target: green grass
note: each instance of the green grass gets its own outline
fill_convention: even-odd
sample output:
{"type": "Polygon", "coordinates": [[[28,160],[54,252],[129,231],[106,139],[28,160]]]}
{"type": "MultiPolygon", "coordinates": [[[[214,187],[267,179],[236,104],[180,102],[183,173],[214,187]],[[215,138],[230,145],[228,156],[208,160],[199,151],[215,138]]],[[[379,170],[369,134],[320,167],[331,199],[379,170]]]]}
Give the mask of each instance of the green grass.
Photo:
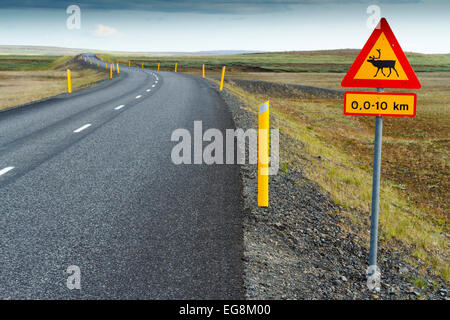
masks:
{"type": "Polygon", "coordinates": [[[61,56],[57,57],[39,56],[28,57],[20,56],[0,56],[0,110],[48,97],[67,92],[67,77],[66,68],[72,69],[72,87],[74,91],[93,85],[97,82],[108,78],[109,74],[103,69],[99,70],[88,68],[81,68],[77,62],[71,61],[72,56],[61,56]]]}
{"type": "Polygon", "coordinates": [[[287,173],[289,172],[289,168],[287,164],[285,163],[282,164],[280,169],[284,172],[287,173]]]}
{"type": "Polygon", "coordinates": [[[30,71],[47,70],[52,68],[67,60],[71,57],[59,56],[30,56],[8,55],[0,56],[0,71],[30,71]]]}
{"type": "MultiPolygon", "coordinates": [[[[113,60],[128,61],[130,60],[134,66],[141,66],[142,62],[148,68],[155,68],[159,62],[163,70],[173,70],[174,64],[178,63],[179,72],[188,71],[194,69],[201,69],[203,63],[207,70],[220,70],[224,65],[230,71],[281,72],[329,72],[333,73],[338,72],[346,72],[358,54],[358,50],[333,50],[331,51],[303,52],[287,52],[250,54],[207,56],[179,56],[151,57],[147,56],[135,57],[104,55],[105,58],[109,58],[113,60]]],[[[418,72],[429,72],[450,71],[450,55],[428,55],[424,54],[408,53],[407,56],[415,71],[418,72]]]]}
{"type": "MultiPolygon", "coordinates": [[[[416,288],[425,288],[429,287],[429,286],[426,279],[424,277],[420,276],[411,276],[410,279],[409,279],[416,288]]],[[[432,288],[432,285],[431,286],[432,288]]]]}

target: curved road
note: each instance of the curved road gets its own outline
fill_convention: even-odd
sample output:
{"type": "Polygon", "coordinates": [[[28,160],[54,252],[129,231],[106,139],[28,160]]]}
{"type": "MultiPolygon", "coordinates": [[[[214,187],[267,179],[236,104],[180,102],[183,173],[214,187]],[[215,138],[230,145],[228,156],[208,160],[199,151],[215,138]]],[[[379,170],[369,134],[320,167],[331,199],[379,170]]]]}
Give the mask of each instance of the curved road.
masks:
{"type": "MultiPolygon", "coordinates": [[[[69,95],[65,94],[21,108],[0,113],[0,299],[243,299],[242,276],[242,213],[241,190],[238,168],[233,165],[173,165],[170,155],[175,142],[170,141],[173,130],[184,127],[193,133],[193,120],[203,120],[203,130],[210,128],[226,129],[234,126],[226,107],[214,88],[205,80],[177,73],[158,72],[121,66],[119,77],[69,95]],[[81,290],[67,288],[67,268],[72,265],[79,266],[81,273],[81,290]]],[[[85,54],[96,64],[95,56],[85,54]]]]}

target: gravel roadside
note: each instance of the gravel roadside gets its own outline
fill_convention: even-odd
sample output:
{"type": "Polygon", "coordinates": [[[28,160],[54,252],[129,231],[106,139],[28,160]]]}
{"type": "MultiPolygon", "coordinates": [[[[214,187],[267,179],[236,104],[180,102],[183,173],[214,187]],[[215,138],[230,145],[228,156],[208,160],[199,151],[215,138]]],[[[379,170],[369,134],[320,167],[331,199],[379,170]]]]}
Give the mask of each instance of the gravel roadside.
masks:
{"type": "MultiPolygon", "coordinates": [[[[244,231],[244,282],[247,299],[449,299],[448,288],[443,280],[429,277],[425,285],[419,288],[415,287],[411,280],[420,276],[414,267],[405,263],[406,252],[392,251],[380,244],[379,251],[379,266],[381,270],[381,291],[371,292],[366,285],[366,274],[368,251],[357,231],[353,232],[344,231],[339,226],[345,224],[353,227],[350,219],[337,213],[340,208],[313,182],[304,177],[302,172],[280,170],[277,176],[270,176],[270,207],[260,208],[256,206],[257,183],[257,165],[242,165],[240,174],[242,179],[245,204],[244,231]]],[[[264,90],[268,86],[276,86],[281,95],[293,91],[303,90],[306,96],[322,95],[341,96],[342,91],[292,85],[277,84],[263,81],[243,80],[232,79],[243,89],[264,90]]],[[[237,129],[257,128],[256,115],[246,110],[244,103],[225,90],[219,93],[230,109],[237,129]]],[[[280,150],[298,142],[280,132],[280,150]]]]}

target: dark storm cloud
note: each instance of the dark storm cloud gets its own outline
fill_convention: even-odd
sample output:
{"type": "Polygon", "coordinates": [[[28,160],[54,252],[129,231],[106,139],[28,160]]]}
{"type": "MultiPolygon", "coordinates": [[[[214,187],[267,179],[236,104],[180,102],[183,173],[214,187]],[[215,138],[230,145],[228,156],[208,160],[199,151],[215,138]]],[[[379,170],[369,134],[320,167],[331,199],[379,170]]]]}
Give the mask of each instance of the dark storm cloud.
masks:
{"type": "Polygon", "coordinates": [[[47,0],[41,1],[19,0],[6,0],[0,2],[0,8],[33,8],[56,9],[65,8],[72,4],[76,4],[85,9],[108,10],[133,10],[163,12],[186,12],[209,13],[258,13],[290,9],[293,5],[304,4],[320,5],[329,4],[365,4],[395,3],[402,4],[419,3],[423,1],[419,0],[362,0],[193,0],[189,1],[175,0],[134,0],[130,1],[116,0],[75,0],[71,1],[63,0],[47,0]]]}

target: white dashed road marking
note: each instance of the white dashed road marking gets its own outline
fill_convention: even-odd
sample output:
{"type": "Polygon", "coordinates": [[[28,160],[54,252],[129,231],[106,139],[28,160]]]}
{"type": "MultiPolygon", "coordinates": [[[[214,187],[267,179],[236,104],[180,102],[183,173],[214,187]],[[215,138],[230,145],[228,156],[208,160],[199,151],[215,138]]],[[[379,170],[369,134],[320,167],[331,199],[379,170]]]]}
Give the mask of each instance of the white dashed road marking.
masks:
{"type": "Polygon", "coordinates": [[[1,170],[0,171],[0,176],[12,170],[13,169],[15,168],[13,167],[7,167],[1,170]]]}
{"type": "Polygon", "coordinates": [[[136,96],[136,99],[138,99],[142,97],[143,96],[140,95],[136,96]]]}
{"type": "Polygon", "coordinates": [[[91,124],[87,124],[83,126],[75,130],[74,129],[74,133],[78,133],[82,131],[91,126],[91,124]]]}
{"type": "Polygon", "coordinates": [[[119,110],[123,108],[125,105],[121,105],[119,106],[113,109],[118,110],[119,110]]]}

